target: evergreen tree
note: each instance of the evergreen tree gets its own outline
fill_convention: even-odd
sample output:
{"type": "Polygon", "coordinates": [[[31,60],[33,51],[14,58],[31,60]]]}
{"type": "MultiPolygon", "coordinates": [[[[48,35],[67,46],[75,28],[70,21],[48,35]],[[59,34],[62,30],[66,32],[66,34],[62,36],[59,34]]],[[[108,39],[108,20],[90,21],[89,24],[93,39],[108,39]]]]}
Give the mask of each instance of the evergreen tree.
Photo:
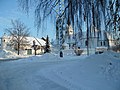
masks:
{"type": "Polygon", "coordinates": [[[49,38],[47,34],[46,42],[45,53],[50,53],[50,47],[49,38]]]}

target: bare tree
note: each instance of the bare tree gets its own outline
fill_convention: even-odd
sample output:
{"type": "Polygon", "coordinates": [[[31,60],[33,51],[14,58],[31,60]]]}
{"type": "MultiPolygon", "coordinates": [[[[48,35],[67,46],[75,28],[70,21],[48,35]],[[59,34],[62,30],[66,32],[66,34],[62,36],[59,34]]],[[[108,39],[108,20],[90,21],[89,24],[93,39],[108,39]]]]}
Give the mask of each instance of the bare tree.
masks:
{"type": "Polygon", "coordinates": [[[6,30],[13,38],[13,43],[16,44],[17,44],[17,45],[18,54],[19,56],[20,46],[23,41],[24,39],[25,41],[25,37],[28,36],[29,36],[30,32],[29,34],[29,29],[26,27],[24,23],[23,23],[19,20],[11,20],[12,27],[10,28],[6,28],[6,30]]]}

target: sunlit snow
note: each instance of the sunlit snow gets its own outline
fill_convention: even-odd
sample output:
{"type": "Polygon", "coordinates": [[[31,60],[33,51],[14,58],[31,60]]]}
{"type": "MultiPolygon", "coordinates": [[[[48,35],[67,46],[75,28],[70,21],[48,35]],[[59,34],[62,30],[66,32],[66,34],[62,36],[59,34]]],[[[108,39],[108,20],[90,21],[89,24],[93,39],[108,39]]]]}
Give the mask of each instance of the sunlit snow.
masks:
{"type": "Polygon", "coordinates": [[[33,56],[23,59],[11,61],[0,61],[0,90],[120,90],[120,54],[111,51],[100,54],[98,55],[84,56],[66,55],[62,58],[60,58],[57,54],[53,54],[53,53],[37,56],[33,56]]]}

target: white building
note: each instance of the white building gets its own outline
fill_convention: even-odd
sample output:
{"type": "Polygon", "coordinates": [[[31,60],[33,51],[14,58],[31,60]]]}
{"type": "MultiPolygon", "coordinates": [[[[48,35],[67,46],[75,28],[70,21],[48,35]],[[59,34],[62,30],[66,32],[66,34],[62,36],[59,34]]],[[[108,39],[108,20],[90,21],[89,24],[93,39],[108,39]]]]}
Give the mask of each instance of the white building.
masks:
{"type": "Polygon", "coordinates": [[[109,41],[109,48],[112,49],[117,52],[120,52],[120,31],[117,31],[117,33],[115,32],[107,32],[107,36],[109,41]]]}
{"type": "MultiPolygon", "coordinates": [[[[116,44],[119,48],[120,46],[120,31],[116,33],[116,34],[112,32],[108,32],[104,30],[99,30],[95,27],[92,24],[91,27],[88,33],[86,31],[78,30],[73,30],[72,25],[68,25],[70,26],[67,26],[67,28],[63,29],[63,42],[64,42],[63,44],[64,50],[69,49],[75,49],[75,50],[79,48],[81,50],[83,50],[83,54],[93,54],[99,51],[99,52],[103,52],[105,49],[105,51],[109,49],[113,49],[114,45],[116,48],[116,44]]],[[[54,44],[54,47],[53,50],[56,46],[56,51],[59,47],[59,32],[57,28],[56,31],[56,39],[53,44],[54,44]]]]}
{"type": "Polygon", "coordinates": [[[113,36],[119,36],[116,38],[120,37],[120,33],[116,33],[119,35],[114,35],[114,33],[110,32],[111,33],[104,31],[106,30],[98,30],[96,27],[92,26],[91,25],[91,30],[87,33],[86,31],[80,32],[82,31],[74,32],[74,31],[71,25],[65,30],[64,30],[65,32],[63,36],[64,42],[64,44],[62,44],[66,47],[63,49],[75,49],[79,48],[84,51],[83,53],[85,54],[90,53],[88,54],[93,54],[97,52],[95,51],[100,51],[100,49],[102,53],[103,50],[107,50],[107,49],[112,47],[116,45],[116,43],[119,43],[120,45],[120,42],[116,42],[117,39],[115,39],[116,37],[113,38],[113,36]],[[88,39],[87,37],[88,34],[88,39]]]}
{"type": "MultiPolygon", "coordinates": [[[[22,43],[21,41],[20,48],[20,53],[26,55],[31,55],[35,53],[35,51],[33,45],[33,40],[35,42],[36,48],[37,49],[36,52],[37,54],[41,54],[44,53],[45,45],[46,45],[46,41],[45,41],[42,39],[37,38],[33,37],[26,37],[25,40],[24,39],[22,43]]],[[[17,43],[14,43],[14,38],[11,36],[7,36],[5,33],[1,38],[1,49],[4,49],[12,51],[17,53],[17,48],[18,50],[17,46],[17,43]]]]}
{"type": "MultiPolygon", "coordinates": [[[[99,48],[97,47],[101,48],[101,47],[105,49],[109,48],[108,47],[108,41],[106,35],[104,31],[101,31],[101,32],[99,35],[97,29],[94,33],[89,33],[88,38],[87,40],[87,32],[82,32],[82,34],[81,38],[77,38],[77,45],[75,46],[82,48],[80,49],[84,50],[84,54],[90,53],[88,54],[94,54],[96,52],[96,48],[99,48]]],[[[77,34],[76,36],[78,36],[77,34]]]]}

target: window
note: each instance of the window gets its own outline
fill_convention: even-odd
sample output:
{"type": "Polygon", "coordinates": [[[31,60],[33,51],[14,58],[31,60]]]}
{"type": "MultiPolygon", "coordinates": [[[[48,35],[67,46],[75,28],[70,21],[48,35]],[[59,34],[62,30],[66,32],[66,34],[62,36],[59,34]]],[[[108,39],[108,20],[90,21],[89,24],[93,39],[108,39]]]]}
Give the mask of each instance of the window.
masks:
{"type": "Polygon", "coordinates": [[[101,47],[102,45],[102,40],[101,42],[101,47]]]}
{"type": "Polygon", "coordinates": [[[106,43],[104,40],[104,45],[105,47],[106,43]]]}
{"type": "Polygon", "coordinates": [[[31,55],[32,53],[32,49],[27,49],[27,55],[31,55]]]}

